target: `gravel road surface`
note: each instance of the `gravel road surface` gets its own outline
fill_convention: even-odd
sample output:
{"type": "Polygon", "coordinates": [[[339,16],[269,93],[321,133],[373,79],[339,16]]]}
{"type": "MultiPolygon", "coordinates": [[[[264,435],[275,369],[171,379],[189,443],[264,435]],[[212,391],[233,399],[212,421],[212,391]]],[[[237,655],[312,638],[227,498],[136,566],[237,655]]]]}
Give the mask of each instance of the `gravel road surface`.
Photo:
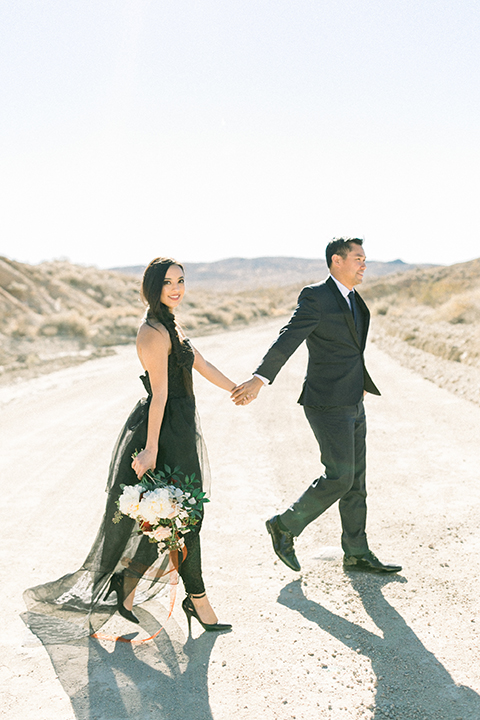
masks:
{"type": "MultiPolygon", "coordinates": [[[[205,578],[219,619],[233,623],[233,631],[222,635],[204,633],[197,623],[190,638],[181,608],[181,586],[173,614],[156,640],[136,645],[88,639],[75,644],[44,647],[23,623],[23,589],[77,569],[88,551],[103,512],[105,483],[111,449],[125,417],[142,393],[140,369],[133,347],[121,347],[118,354],[0,389],[2,498],[2,552],[0,575],[3,599],[0,681],[2,688],[1,714],[9,720],[312,720],[480,720],[480,616],[479,612],[480,514],[479,450],[480,407],[425,380],[373,345],[368,350],[368,366],[383,395],[367,398],[368,435],[369,542],[380,559],[402,563],[404,571],[391,577],[343,573],[338,510],[334,506],[296,541],[302,573],[294,573],[275,559],[263,521],[295,499],[319,472],[318,449],[297,400],[305,367],[306,351],[301,348],[254,404],[237,409],[222,391],[197,378],[196,393],[212,469],[213,491],[202,536],[205,578]]],[[[276,334],[281,322],[277,320],[262,326],[197,339],[198,348],[236,381],[245,380],[276,334]]],[[[166,621],[168,598],[164,596],[139,608],[140,628],[115,615],[106,630],[135,639],[147,638],[166,621]]]]}

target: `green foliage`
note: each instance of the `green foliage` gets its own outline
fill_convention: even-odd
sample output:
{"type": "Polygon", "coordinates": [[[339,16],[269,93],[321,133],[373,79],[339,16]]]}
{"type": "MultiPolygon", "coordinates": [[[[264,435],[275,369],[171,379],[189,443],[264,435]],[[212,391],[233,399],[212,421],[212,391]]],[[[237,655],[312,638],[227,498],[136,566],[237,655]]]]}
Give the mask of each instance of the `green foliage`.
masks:
{"type": "Polygon", "coordinates": [[[197,519],[201,518],[204,504],[210,502],[203,491],[194,472],[189,476],[184,474],[178,465],[173,470],[165,463],[163,472],[161,469],[155,472],[150,471],[143,476],[139,484],[145,487],[145,491],[150,491],[160,486],[173,485],[181,489],[184,494],[194,499],[195,503],[190,504],[189,512],[190,516],[197,519]]]}
{"type": "MultiPolygon", "coordinates": [[[[138,484],[142,486],[145,492],[152,491],[156,488],[173,485],[181,490],[185,495],[189,496],[195,500],[195,504],[190,503],[189,514],[198,519],[202,516],[203,504],[210,502],[201,488],[200,479],[197,479],[196,474],[186,475],[181,471],[180,466],[176,466],[173,470],[168,464],[164,464],[163,470],[149,471],[143,475],[138,484]]],[[[139,454],[136,450],[131,457],[135,457],[139,454]]]]}

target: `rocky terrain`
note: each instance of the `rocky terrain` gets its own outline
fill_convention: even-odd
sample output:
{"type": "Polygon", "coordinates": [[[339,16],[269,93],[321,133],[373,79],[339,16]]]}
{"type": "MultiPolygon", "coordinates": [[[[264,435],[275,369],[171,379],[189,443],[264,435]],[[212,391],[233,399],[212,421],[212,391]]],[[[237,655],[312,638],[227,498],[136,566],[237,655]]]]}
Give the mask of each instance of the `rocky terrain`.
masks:
{"type": "MultiPolygon", "coordinates": [[[[31,377],[113,352],[112,347],[133,342],[144,308],[139,295],[139,278],[143,272],[143,266],[106,270],[76,265],[60,260],[30,265],[0,257],[0,384],[31,377]]],[[[252,260],[235,258],[215,263],[194,263],[187,266],[189,292],[178,315],[187,331],[199,335],[225,328],[242,326],[265,318],[288,314],[294,306],[300,286],[326,276],[325,261],[293,258],[260,258],[252,260]]],[[[383,274],[410,267],[399,261],[392,263],[373,263],[371,273],[383,274]]]]}
{"type": "Polygon", "coordinates": [[[131,277],[112,272],[77,266],[63,261],[46,262],[39,265],[29,265],[0,258],[0,379],[3,383],[20,378],[26,378],[90,359],[98,355],[107,354],[112,346],[132,342],[142,310],[138,295],[138,282],[131,277]]]}
{"type": "MultiPolygon", "coordinates": [[[[116,346],[133,342],[144,308],[139,296],[139,267],[107,270],[74,265],[66,261],[54,261],[32,266],[0,258],[0,384],[28,378],[112,352],[116,346]]],[[[480,404],[480,259],[447,267],[410,266],[400,261],[389,263],[370,262],[361,292],[372,310],[371,341],[424,377],[480,404]]],[[[188,332],[198,336],[224,329],[231,329],[291,313],[301,286],[326,277],[324,261],[293,258],[232,259],[212,263],[195,263],[187,265],[188,293],[179,313],[180,320],[188,332]]]]}
{"type": "Polygon", "coordinates": [[[470,262],[458,264],[448,267],[413,270],[407,273],[367,282],[361,291],[372,311],[372,329],[371,338],[383,350],[389,353],[403,364],[419,373],[424,377],[480,405],[480,258],[470,262]]]}

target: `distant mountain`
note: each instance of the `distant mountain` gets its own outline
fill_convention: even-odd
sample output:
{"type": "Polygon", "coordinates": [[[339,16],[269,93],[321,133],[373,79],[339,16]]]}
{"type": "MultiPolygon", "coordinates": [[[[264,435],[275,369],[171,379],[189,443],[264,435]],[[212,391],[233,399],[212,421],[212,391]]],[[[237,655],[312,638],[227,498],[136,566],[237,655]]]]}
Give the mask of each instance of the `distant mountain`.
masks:
{"type": "MultiPolygon", "coordinates": [[[[213,290],[229,286],[238,290],[259,287],[287,286],[292,284],[317,282],[325,278],[327,274],[326,262],[322,259],[312,259],[289,257],[262,257],[258,258],[231,258],[209,263],[184,263],[189,288],[208,287],[213,290]]],[[[406,272],[413,269],[432,267],[431,265],[411,265],[399,259],[389,262],[368,261],[366,278],[370,278],[406,272]]],[[[112,267],[113,271],[139,276],[143,274],[144,266],[112,267]]]]}

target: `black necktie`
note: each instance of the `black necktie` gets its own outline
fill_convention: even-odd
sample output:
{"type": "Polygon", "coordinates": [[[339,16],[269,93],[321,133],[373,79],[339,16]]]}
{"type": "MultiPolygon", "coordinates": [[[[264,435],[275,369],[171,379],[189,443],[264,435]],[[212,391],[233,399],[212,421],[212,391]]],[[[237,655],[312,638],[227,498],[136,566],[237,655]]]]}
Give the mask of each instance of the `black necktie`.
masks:
{"type": "Polygon", "coordinates": [[[350,306],[352,313],[356,329],[358,330],[357,321],[357,313],[355,295],[354,291],[353,290],[348,293],[348,297],[350,302],[350,306]]]}

